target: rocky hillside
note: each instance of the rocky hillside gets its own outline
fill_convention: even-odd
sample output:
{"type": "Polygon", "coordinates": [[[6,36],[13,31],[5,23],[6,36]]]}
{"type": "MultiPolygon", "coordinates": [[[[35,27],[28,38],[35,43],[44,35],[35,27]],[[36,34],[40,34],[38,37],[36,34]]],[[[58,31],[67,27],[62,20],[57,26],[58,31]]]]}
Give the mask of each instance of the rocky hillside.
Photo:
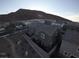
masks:
{"type": "Polygon", "coordinates": [[[45,12],[33,10],[21,9],[17,10],[16,12],[8,13],[10,14],[0,15],[0,22],[6,22],[10,21],[8,22],[13,21],[25,20],[36,19],[50,19],[60,21],[67,21],[72,22],[67,19],[54,15],[45,13],[45,12]]]}

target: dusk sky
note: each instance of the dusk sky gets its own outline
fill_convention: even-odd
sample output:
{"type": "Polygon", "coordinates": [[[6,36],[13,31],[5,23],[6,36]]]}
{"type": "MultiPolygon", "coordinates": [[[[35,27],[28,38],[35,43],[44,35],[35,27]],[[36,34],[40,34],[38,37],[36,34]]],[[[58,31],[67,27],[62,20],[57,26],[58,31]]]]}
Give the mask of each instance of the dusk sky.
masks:
{"type": "Polygon", "coordinates": [[[53,14],[63,17],[69,19],[73,21],[79,22],[79,0],[0,0],[0,14],[6,14],[12,12],[14,12],[21,8],[34,10],[38,10],[53,14]]]}

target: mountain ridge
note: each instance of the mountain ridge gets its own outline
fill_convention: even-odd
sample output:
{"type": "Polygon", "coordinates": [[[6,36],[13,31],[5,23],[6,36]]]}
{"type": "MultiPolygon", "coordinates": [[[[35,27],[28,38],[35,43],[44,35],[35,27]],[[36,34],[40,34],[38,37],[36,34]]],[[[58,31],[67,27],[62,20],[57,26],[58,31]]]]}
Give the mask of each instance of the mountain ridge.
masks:
{"type": "Polygon", "coordinates": [[[20,9],[15,12],[12,12],[8,14],[0,15],[0,22],[6,22],[15,21],[24,20],[37,19],[50,19],[60,21],[67,21],[71,22],[71,21],[62,17],[55,15],[46,13],[41,11],[33,10],[24,9],[20,9]]]}

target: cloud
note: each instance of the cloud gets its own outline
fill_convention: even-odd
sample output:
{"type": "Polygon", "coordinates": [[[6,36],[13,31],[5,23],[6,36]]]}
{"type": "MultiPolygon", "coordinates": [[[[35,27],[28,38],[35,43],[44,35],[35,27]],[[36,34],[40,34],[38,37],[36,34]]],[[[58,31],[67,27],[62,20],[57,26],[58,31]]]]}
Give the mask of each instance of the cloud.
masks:
{"type": "Polygon", "coordinates": [[[79,22],[79,15],[73,15],[71,16],[67,16],[66,18],[76,22],[79,22]]]}

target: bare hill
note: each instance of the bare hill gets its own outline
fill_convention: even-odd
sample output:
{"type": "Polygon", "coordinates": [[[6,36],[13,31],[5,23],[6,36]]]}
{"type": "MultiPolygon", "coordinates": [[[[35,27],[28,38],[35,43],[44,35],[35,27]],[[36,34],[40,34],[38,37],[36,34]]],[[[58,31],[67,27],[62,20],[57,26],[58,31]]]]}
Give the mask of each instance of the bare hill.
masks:
{"type": "Polygon", "coordinates": [[[67,21],[72,22],[69,20],[55,15],[45,13],[45,12],[33,10],[21,9],[17,10],[16,12],[12,12],[8,14],[2,15],[0,15],[0,22],[6,22],[10,21],[8,22],[13,21],[25,20],[36,19],[50,19],[60,21],[65,21],[63,22],[67,21]]]}

